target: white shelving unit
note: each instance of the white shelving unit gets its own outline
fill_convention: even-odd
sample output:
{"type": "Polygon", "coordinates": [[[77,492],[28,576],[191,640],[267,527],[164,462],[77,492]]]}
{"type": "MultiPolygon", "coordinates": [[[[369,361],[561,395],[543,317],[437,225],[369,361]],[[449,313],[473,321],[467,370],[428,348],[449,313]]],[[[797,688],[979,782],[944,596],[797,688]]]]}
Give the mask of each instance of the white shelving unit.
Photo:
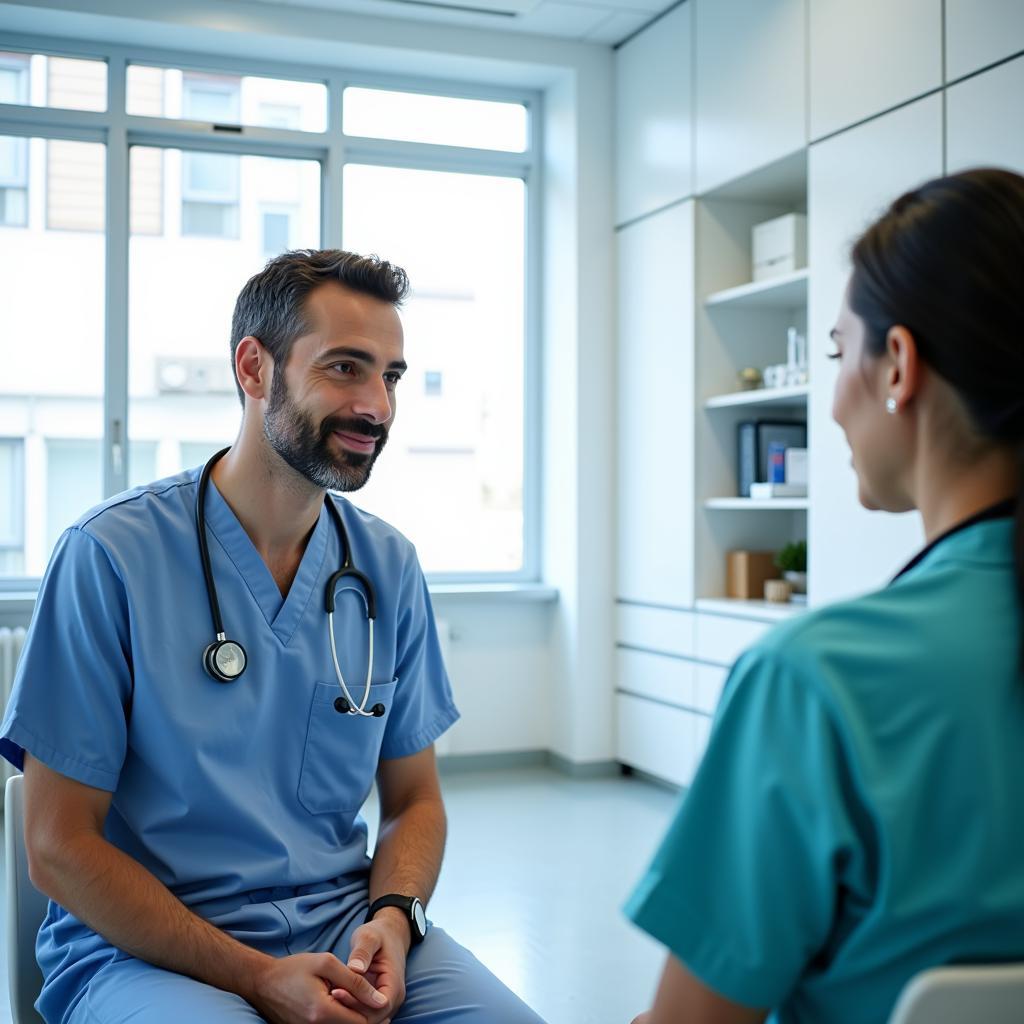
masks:
{"type": "Polygon", "coordinates": [[[717,599],[703,598],[696,601],[696,608],[700,611],[720,615],[724,615],[770,622],[774,624],[791,618],[805,610],[806,605],[794,602],[784,603],[777,603],[760,600],[747,600],[723,598],[717,599]]]}
{"type": "Polygon", "coordinates": [[[777,388],[759,388],[713,396],[704,402],[705,409],[748,407],[781,407],[805,405],[810,391],[809,384],[777,388]]]}
{"type": "Polygon", "coordinates": [[[782,511],[807,510],[809,506],[809,498],[786,498],[756,499],[741,497],[719,497],[706,499],[703,506],[708,510],[745,511],[782,511]]]}
{"type": "Polygon", "coordinates": [[[746,283],[713,293],[705,299],[705,306],[712,307],[728,306],[739,309],[792,309],[806,304],[809,272],[806,267],[789,274],[763,281],[746,283]]]}
{"type": "Polygon", "coordinates": [[[791,212],[807,211],[807,155],[794,154],[700,198],[697,203],[695,269],[696,276],[695,375],[697,418],[694,459],[695,498],[694,607],[719,615],[775,622],[780,615],[798,614],[804,605],[775,606],[759,601],[732,601],[726,597],[726,563],[729,550],[778,551],[789,542],[806,539],[810,497],[758,499],[737,496],[737,426],[745,420],[768,419],[807,421],[811,384],[737,391],[741,370],[786,362],[787,333],[790,326],[806,334],[810,269],[805,268],[763,281],[751,281],[752,265],[751,235],[754,224],[791,212]]]}

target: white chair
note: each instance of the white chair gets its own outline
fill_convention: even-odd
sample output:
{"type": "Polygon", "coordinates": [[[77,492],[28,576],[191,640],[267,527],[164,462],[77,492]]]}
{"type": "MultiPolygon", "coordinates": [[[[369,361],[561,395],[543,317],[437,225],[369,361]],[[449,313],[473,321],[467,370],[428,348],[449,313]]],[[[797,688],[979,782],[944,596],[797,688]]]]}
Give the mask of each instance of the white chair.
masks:
{"type": "Polygon", "coordinates": [[[47,911],[48,899],[32,885],[29,877],[27,855],[24,839],[23,798],[23,776],[19,774],[7,779],[5,791],[6,922],[9,992],[13,1024],[42,1024],[42,1019],[34,1008],[34,1003],[39,994],[43,979],[35,957],[36,937],[47,911]]]}
{"type": "Polygon", "coordinates": [[[926,970],[912,978],[904,988],[887,1024],[1021,1024],[1024,1020],[1024,962],[1011,964],[943,967],[926,970]]]}

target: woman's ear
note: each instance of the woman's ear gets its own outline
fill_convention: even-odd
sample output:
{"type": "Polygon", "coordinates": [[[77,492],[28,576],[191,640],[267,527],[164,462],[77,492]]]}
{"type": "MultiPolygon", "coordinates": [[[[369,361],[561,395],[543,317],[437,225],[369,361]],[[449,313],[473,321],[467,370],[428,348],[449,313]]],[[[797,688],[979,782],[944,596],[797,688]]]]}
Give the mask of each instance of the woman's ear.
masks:
{"type": "Polygon", "coordinates": [[[886,353],[888,357],[888,366],[885,382],[885,399],[895,401],[895,413],[904,410],[918,394],[921,384],[921,363],[916,342],[911,332],[903,325],[894,325],[889,330],[886,337],[886,353]]]}
{"type": "Polygon", "coordinates": [[[266,398],[269,394],[273,370],[273,361],[270,355],[259,340],[252,336],[246,336],[239,343],[235,352],[235,372],[240,385],[246,396],[255,400],[266,398]]]}

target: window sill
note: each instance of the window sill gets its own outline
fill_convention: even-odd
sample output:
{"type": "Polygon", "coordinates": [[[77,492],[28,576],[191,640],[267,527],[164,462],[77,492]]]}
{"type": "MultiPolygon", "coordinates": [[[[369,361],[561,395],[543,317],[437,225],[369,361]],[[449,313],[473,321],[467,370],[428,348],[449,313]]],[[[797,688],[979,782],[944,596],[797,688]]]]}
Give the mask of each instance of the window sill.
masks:
{"type": "MultiPolygon", "coordinates": [[[[558,600],[558,588],[538,583],[496,583],[467,582],[463,583],[435,583],[428,586],[433,601],[444,602],[450,600],[483,600],[489,603],[501,603],[510,601],[552,603],[558,600]]],[[[17,622],[27,622],[34,605],[38,586],[37,581],[28,581],[24,589],[0,590],[0,626],[17,622]]]]}
{"type": "Polygon", "coordinates": [[[492,601],[531,601],[549,603],[557,602],[559,594],[557,588],[542,583],[489,583],[468,582],[464,583],[434,583],[427,586],[434,601],[450,599],[460,600],[465,599],[492,601]]]}

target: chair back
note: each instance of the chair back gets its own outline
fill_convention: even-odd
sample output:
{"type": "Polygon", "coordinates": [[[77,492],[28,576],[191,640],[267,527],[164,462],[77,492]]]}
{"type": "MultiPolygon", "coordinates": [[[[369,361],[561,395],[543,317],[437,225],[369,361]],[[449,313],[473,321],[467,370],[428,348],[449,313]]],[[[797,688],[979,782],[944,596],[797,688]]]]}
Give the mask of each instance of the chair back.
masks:
{"type": "Polygon", "coordinates": [[[1020,1024],[1024,1019],[1024,963],[940,967],[921,972],[907,983],[889,1019],[889,1024],[1020,1024]]]}
{"type": "Polygon", "coordinates": [[[27,853],[24,840],[24,777],[19,774],[7,779],[5,791],[6,929],[9,992],[13,1024],[42,1024],[42,1019],[33,1007],[44,981],[35,956],[36,937],[47,912],[48,899],[34,887],[29,878],[27,853]]]}

